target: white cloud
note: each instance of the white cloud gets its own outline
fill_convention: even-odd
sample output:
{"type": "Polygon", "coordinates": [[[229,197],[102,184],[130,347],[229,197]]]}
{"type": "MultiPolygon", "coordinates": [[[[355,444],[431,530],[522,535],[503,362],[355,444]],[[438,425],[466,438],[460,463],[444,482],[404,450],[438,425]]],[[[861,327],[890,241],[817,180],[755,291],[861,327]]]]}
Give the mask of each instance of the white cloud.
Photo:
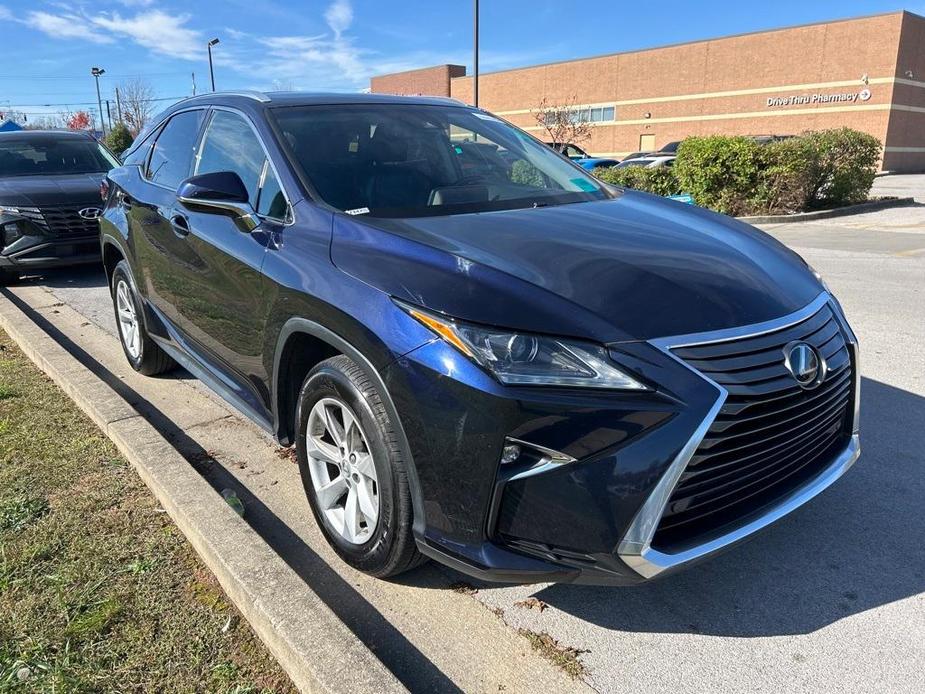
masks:
{"type": "Polygon", "coordinates": [[[353,19],[353,10],[349,0],[335,0],[326,10],[324,14],[325,19],[337,39],[351,26],[353,19]]]}
{"type": "Polygon", "coordinates": [[[353,37],[346,35],[355,18],[350,0],[335,0],[325,9],[324,18],[331,33],[306,36],[299,35],[251,37],[262,49],[252,55],[245,56],[246,51],[231,59],[233,64],[245,66],[241,72],[256,73],[267,76],[269,81],[285,81],[299,88],[318,89],[357,88],[368,78],[369,70],[363,61],[367,52],[359,47],[353,37]]]}
{"type": "Polygon", "coordinates": [[[124,17],[116,13],[110,15],[102,14],[89,18],[92,24],[113,34],[128,38],[155,53],[190,60],[201,59],[204,48],[204,40],[200,31],[186,27],[191,17],[187,14],[171,15],[161,10],[151,10],[139,13],[132,17],[124,17]]]}
{"type": "Polygon", "coordinates": [[[75,14],[53,14],[41,11],[32,11],[27,14],[24,23],[55,38],[80,38],[91,42],[104,44],[113,42],[113,38],[107,35],[94,32],[88,29],[85,19],[75,14]]]}
{"type": "Polygon", "coordinates": [[[13,20],[13,14],[9,9],[4,6],[0,5],[0,20],[13,20]]]}

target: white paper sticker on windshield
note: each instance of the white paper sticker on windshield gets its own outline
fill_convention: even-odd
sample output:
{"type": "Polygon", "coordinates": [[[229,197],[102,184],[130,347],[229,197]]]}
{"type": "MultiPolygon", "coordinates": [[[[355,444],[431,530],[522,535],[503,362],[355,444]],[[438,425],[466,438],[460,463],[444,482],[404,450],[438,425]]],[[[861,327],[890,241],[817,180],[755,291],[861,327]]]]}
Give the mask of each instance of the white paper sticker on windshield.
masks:
{"type": "Polygon", "coordinates": [[[345,213],[351,215],[357,215],[368,214],[370,211],[368,207],[363,207],[347,210],[345,210],[345,213]]]}
{"type": "Polygon", "coordinates": [[[481,119],[495,122],[499,122],[501,121],[497,118],[488,114],[477,112],[472,112],[474,116],[481,119]]]}

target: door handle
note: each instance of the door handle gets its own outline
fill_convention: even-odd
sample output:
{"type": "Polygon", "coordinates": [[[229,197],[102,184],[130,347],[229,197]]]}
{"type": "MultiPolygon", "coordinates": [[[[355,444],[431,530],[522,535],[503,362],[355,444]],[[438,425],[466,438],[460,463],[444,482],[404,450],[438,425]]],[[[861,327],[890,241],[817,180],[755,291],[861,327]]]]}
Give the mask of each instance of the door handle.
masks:
{"type": "Polygon", "coordinates": [[[182,237],[187,236],[190,232],[189,221],[183,214],[174,214],[170,219],[170,223],[176,235],[182,237]]]}

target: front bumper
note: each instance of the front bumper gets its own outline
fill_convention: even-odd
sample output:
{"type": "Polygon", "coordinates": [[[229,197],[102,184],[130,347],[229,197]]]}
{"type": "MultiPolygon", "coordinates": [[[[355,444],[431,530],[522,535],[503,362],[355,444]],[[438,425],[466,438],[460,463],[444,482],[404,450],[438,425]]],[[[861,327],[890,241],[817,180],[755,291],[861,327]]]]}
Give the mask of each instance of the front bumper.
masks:
{"type": "Polygon", "coordinates": [[[651,393],[625,393],[503,387],[442,341],[433,341],[398,360],[386,370],[385,379],[406,432],[417,472],[415,535],[421,552],[481,579],[511,582],[571,582],[622,585],[639,583],[712,556],[774,522],[834,483],[858,457],[857,410],[857,342],[835,302],[825,293],[805,309],[775,322],[718,333],[615,345],[611,353],[621,365],[655,388],[651,393]],[[670,496],[726,399],[726,389],[672,354],[675,346],[760,335],[806,318],[824,306],[830,307],[838,321],[853,363],[852,399],[854,410],[842,445],[812,477],[783,495],[686,546],[653,548],[652,542],[670,496]],[[522,468],[500,465],[501,451],[508,437],[538,449],[557,451],[573,462],[522,468]]]}
{"type": "Polygon", "coordinates": [[[24,272],[101,262],[99,235],[83,235],[71,237],[53,237],[37,230],[34,235],[22,236],[0,251],[0,267],[15,271],[24,272]]]}

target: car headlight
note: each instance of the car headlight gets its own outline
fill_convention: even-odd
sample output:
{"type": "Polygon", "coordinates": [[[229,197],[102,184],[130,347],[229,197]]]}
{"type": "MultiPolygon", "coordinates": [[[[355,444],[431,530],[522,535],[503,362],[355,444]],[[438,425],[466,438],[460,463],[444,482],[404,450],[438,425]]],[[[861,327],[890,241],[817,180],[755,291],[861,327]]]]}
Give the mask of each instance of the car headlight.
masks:
{"type": "Polygon", "coordinates": [[[627,390],[649,390],[649,388],[617,368],[609,359],[606,350],[603,346],[560,338],[502,330],[459,322],[397,301],[409,314],[492,374],[500,382],[509,385],[529,385],[586,387],[627,390]]]}
{"type": "Polygon", "coordinates": [[[806,262],[807,267],[813,275],[820,283],[823,287],[825,291],[831,295],[832,293],[830,288],[825,280],[822,276],[813,266],[806,262]]]}

